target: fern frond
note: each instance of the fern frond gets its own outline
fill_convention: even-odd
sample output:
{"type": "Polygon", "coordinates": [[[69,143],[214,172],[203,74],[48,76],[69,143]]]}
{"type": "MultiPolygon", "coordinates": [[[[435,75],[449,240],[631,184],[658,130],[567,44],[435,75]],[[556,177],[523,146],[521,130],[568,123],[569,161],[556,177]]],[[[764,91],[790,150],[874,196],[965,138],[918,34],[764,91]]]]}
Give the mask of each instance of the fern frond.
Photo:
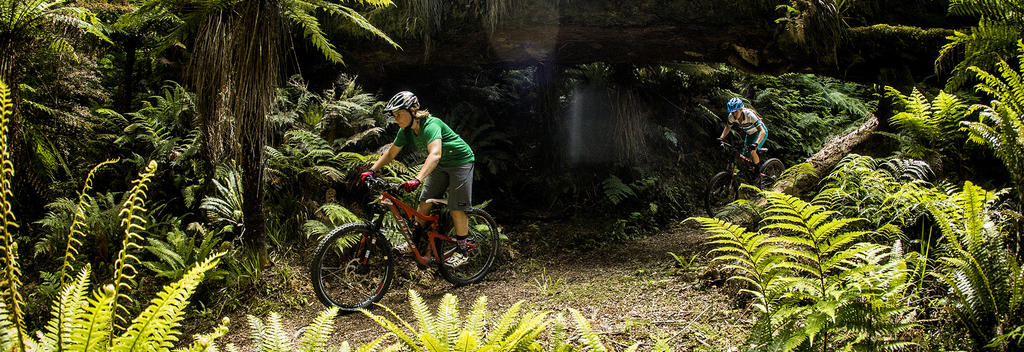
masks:
{"type": "Polygon", "coordinates": [[[25,325],[23,309],[24,300],[21,295],[21,273],[18,258],[18,246],[12,231],[18,227],[11,206],[13,196],[12,183],[14,172],[14,166],[10,155],[9,132],[10,116],[13,112],[13,107],[10,90],[4,82],[0,82],[0,230],[2,238],[3,262],[3,274],[0,278],[0,283],[4,287],[0,291],[0,299],[4,300],[9,313],[9,317],[17,332],[17,347],[23,352],[26,340],[25,325]]]}
{"type": "Polygon", "coordinates": [[[305,352],[313,352],[326,350],[329,339],[334,329],[334,319],[340,310],[336,307],[332,307],[322,312],[321,312],[307,328],[300,342],[301,347],[298,351],[305,352]]]}
{"type": "Polygon", "coordinates": [[[465,326],[463,330],[469,333],[472,338],[479,341],[483,336],[487,315],[487,301],[486,296],[480,296],[474,304],[467,318],[465,326]]]}
{"type": "Polygon", "coordinates": [[[116,297],[113,285],[107,285],[93,292],[93,297],[88,299],[88,305],[84,308],[84,312],[75,322],[71,331],[69,345],[66,350],[76,352],[86,352],[108,350],[108,342],[111,338],[110,321],[112,317],[113,305],[116,297]]]}
{"type": "Polygon", "coordinates": [[[453,346],[459,335],[461,326],[461,321],[459,316],[458,299],[453,295],[449,294],[445,294],[438,306],[437,311],[437,324],[435,328],[436,337],[446,346],[453,346]]]}
{"type": "Polygon", "coordinates": [[[419,324],[419,335],[427,335],[436,336],[437,326],[438,325],[433,316],[431,315],[427,306],[420,295],[415,290],[409,290],[409,300],[415,317],[419,324]]]}
{"type": "Polygon", "coordinates": [[[222,337],[228,333],[230,320],[226,317],[224,317],[216,328],[210,333],[200,335],[196,335],[193,339],[193,343],[186,349],[176,350],[176,352],[218,352],[215,344],[215,340],[222,337]]]}
{"type": "MultiPolygon", "coordinates": [[[[383,327],[393,334],[407,347],[416,352],[422,352],[424,351],[415,340],[400,327],[386,318],[372,313],[364,309],[360,309],[361,312],[379,325],[383,327]]],[[[406,322],[400,318],[391,310],[386,307],[380,306],[401,322],[408,331],[415,333],[415,330],[406,322]]]]}
{"type": "Polygon", "coordinates": [[[120,159],[109,159],[98,164],[90,170],[85,179],[82,189],[79,194],[79,199],[72,216],[72,223],[69,229],[63,263],[61,267],[60,285],[63,286],[66,281],[72,279],[70,273],[73,269],[72,265],[78,252],[78,247],[82,245],[81,241],[86,235],[82,230],[86,225],[87,220],[85,213],[88,204],[91,198],[88,194],[92,187],[92,180],[99,168],[105,165],[117,163],[120,159]]]}
{"type": "Polygon", "coordinates": [[[180,333],[177,329],[184,316],[185,309],[193,292],[201,282],[206,273],[215,267],[225,252],[221,252],[213,255],[193,267],[179,280],[166,286],[134,320],[123,334],[113,340],[112,350],[125,352],[140,350],[148,351],[157,350],[167,350],[173,346],[173,342],[177,341],[180,333]]]}
{"type": "Polygon", "coordinates": [[[70,333],[73,329],[73,325],[79,318],[82,313],[82,309],[87,301],[87,297],[89,286],[90,265],[86,264],[76,279],[61,286],[61,291],[56,302],[53,306],[53,317],[46,326],[46,333],[40,344],[44,345],[52,343],[55,350],[62,348],[70,339],[70,333]]]}
{"type": "Polygon", "coordinates": [[[570,312],[576,323],[578,332],[581,336],[583,341],[585,344],[585,348],[591,351],[607,351],[607,349],[600,340],[596,333],[593,330],[587,319],[577,310],[570,308],[570,312]]]}
{"type": "Polygon", "coordinates": [[[143,239],[139,232],[145,230],[142,226],[145,222],[141,215],[146,211],[145,204],[145,192],[148,188],[148,182],[155,174],[157,166],[156,161],[150,161],[146,169],[139,174],[139,178],[133,181],[134,185],[127,195],[120,212],[121,224],[124,228],[124,236],[121,249],[118,254],[118,258],[115,263],[113,283],[114,298],[108,330],[114,332],[115,328],[121,329],[118,324],[127,321],[120,315],[122,311],[127,313],[127,309],[119,303],[123,299],[132,301],[126,292],[130,289],[137,272],[133,264],[140,264],[139,258],[129,252],[142,248],[141,243],[143,239]]]}
{"type": "Polygon", "coordinates": [[[503,314],[496,325],[492,327],[485,344],[488,345],[494,345],[508,333],[512,329],[513,329],[518,317],[520,308],[524,301],[517,301],[503,314]]]}

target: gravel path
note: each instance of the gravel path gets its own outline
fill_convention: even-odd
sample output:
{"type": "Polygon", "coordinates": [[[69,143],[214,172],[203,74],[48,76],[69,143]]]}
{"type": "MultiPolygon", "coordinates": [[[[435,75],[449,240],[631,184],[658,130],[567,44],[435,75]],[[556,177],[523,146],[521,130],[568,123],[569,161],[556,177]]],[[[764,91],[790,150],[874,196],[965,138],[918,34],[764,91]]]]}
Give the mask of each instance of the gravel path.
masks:
{"type": "MultiPolygon", "coordinates": [[[[641,342],[641,350],[652,350],[656,339],[665,340],[676,351],[729,351],[742,342],[753,316],[748,307],[748,298],[738,296],[738,283],[726,282],[726,276],[710,264],[703,233],[695,224],[686,223],[642,239],[588,251],[565,251],[557,252],[523,249],[504,261],[481,283],[455,289],[431,270],[417,270],[409,259],[400,259],[395,282],[380,303],[392,309],[402,318],[412,322],[414,318],[408,304],[408,289],[417,290],[433,309],[445,293],[457,295],[464,315],[479,295],[487,295],[489,312],[498,315],[519,300],[524,301],[524,308],[564,311],[571,307],[583,313],[609,346],[621,350],[635,342],[641,342]],[[679,265],[670,252],[688,260],[696,255],[691,266],[679,265]]],[[[240,309],[224,314],[231,318],[231,332],[217,342],[233,343],[243,351],[249,350],[247,314],[254,314],[266,320],[269,311],[279,312],[287,331],[295,331],[311,322],[324,308],[316,299],[308,283],[308,273],[302,265],[272,267],[266,295],[256,295],[240,309]]],[[[344,340],[356,344],[371,340],[386,332],[361,313],[339,316],[332,341],[339,344],[344,340]]],[[[509,231],[512,239],[517,235],[514,229],[509,231]]],[[[381,308],[374,313],[385,314],[381,308]]]]}

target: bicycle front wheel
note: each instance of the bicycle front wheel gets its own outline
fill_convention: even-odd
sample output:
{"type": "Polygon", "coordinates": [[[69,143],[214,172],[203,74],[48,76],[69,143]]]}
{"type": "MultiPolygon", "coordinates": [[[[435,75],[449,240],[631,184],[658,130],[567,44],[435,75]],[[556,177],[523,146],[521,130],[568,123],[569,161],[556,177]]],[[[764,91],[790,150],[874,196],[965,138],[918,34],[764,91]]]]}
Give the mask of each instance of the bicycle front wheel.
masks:
{"type": "Polygon", "coordinates": [[[767,190],[775,184],[785,170],[783,163],[778,158],[771,158],[762,163],[760,170],[761,175],[762,174],[758,187],[763,190],[767,190]]]}
{"type": "Polygon", "coordinates": [[[734,183],[734,176],[729,172],[722,171],[715,175],[708,183],[705,198],[705,210],[708,215],[712,217],[715,215],[715,210],[737,199],[738,193],[737,187],[734,183]]]}
{"type": "Polygon", "coordinates": [[[439,271],[443,278],[457,286],[471,284],[482,280],[491,269],[500,248],[500,237],[496,223],[490,215],[482,209],[473,208],[466,211],[468,222],[470,243],[467,258],[460,263],[454,265],[452,257],[456,253],[457,245],[454,239],[455,233],[454,225],[447,235],[453,239],[450,240],[436,238],[434,243],[439,255],[439,271]]]}
{"type": "Polygon", "coordinates": [[[325,236],[316,249],[310,268],[312,284],[319,300],[327,307],[335,306],[344,311],[351,311],[366,307],[377,301],[387,292],[394,274],[394,266],[389,242],[367,223],[354,223],[338,227],[325,236]]]}

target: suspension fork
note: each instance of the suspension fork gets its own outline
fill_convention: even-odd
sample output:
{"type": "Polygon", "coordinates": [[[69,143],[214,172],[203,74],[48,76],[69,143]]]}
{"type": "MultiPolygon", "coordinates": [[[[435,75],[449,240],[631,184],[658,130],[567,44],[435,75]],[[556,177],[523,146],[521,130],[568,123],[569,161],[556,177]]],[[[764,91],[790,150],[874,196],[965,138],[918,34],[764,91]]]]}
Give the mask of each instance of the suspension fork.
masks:
{"type": "Polygon", "coordinates": [[[360,249],[359,254],[359,261],[361,266],[369,264],[369,257],[376,248],[377,242],[382,236],[380,237],[382,225],[382,218],[379,214],[374,221],[370,222],[370,231],[361,235],[359,246],[360,249]]]}

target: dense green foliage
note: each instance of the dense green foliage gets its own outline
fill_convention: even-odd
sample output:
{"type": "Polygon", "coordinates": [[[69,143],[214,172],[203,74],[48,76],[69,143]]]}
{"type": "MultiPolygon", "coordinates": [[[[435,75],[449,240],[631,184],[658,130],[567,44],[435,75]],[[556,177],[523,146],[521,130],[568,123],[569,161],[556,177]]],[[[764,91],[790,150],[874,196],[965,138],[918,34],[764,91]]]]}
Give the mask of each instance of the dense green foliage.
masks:
{"type": "MultiPolygon", "coordinates": [[[[1024,191],[1024,108],[1020,0],[954,0],[948,8],[951,15],[978,19],[977,27],[958,30],[936,59],[937,79],[948,79],[946,91],[924,85],[904,92],[805,74],[756,75],[719,63],[670,62],[561,64],[549,61],[531,66],[448,68],[409,65],[363,76],[340,72],[344,43],[335,42],[340,31],[351,31],[390,47],[423,45],[429,61],[431,43],[462,32],[490,35],[511,27],[557,22],[562,14],[535,10],[571,6],[573,2],[468,1],[197,1],[159,0],[89,3],[36,0],[0,0],[0,82],[0,140],[0,266],[0,349],[106,349],[171,347],[180,336],[179,325],[188,313],[198,317],[197,326],[217,323],[211,316],[247,305],[247,296],[270,296],[282,289],[268,283],[267,262],[298,260],[332,227],[362,218],[369,196],[357,179],[397,131],[381,102],[396,90],[413,89],[427,108],[464,138],[476,153],[475,198],[509,227],[512,248],[585,250],[643,236],[692,214],[708,177],[735,156],[716,149],[728,98],[736,96],[758,111],[769,128],[768,154],[794,166],[873,114],[884,123],[874,139],[847,155],[816,184],[793,194],[765,191],[743,202],[760,222],[746,228],[720,219],[700,219],[720,263],[742,287],[739,302],[757,313],[745,347],[752,350],[1016,350],[1024,337],[1024,273],[1021,269],[1024,191]],[[466,27],[447,25],[455,17],[480,19],[466,27]],[[269,251],[254,250],[252,237],[265,240],[269,251]],[[193,299],[203,303],[202,313],[186,308],[193,299]],[[962,91],[977,80],[974,94],[962,91]]],[[[453,296],[443,298],[435,315],[415,293],[409,295],[418,326],[366,312],[392,333],[356,350],[606,350],[583,317],[569,309],[579,339],[570,339],[564,313],[533,311],[521,315],[518,304],[490,323],[483,298],[463,317],[453,296]]],[[[849,28],[892,8],[885,2],[786,0],[765,28],[786,29],[799,48],[834,63],[849,28]]],[[[254,348],[265,350],[324,350],[336,311],[328,310],[317,318],[298,342],[283,330],[280,317],[250,318],[254,348]]],[[[396,181],[412,177],[424,158],[420,151],[404,154],[380,173],[396,181]]],[[[214,339],[227,332],[225,323],[196,339],[190,350],[215,349],[214,339]]],[[[560,281],[542,275],[530,281],[542,292],[557,291],[560,281]]],[[[283,266],[271,268],[286,283],[303,276],[283,266]]],[[[285,307],[304,305],[306,297],[290,297],[285,307]]],[[[614,21],[633,12],[607,13],[614,21]]]]}
{"type": "Polygon", "coordinates": [[[976,346],[1008,347],[1004,334],[1020,324],[1022,271],[1015,254],[1008,251],[1003,239],[1012,228],[993,223],[995,196],[968,182],[960,190],[950,194],[918,178],[919,173],[892,171],[893,160],[881,163],[862,156],[845,161],[831,173],[824,187],[811,203],[781,193],[765,192],[767,207],[761,227],[756,233],[718,219],[697,218],[712,235],[720,255],[715,258],[738,272],[733,278],[749,283],[743,291],[754,296],[754,304],[762,314],[750,335],[750,343],[775,350],[804,350],[816,345],[827,350],[842,348],[873,350],[907,347],[918,329],[932,328],[927,316],[943,315],[946,309],[962,323],[976,346]],[[910,239],[900,230],[912,226],[919,218],[938,229],[938,235],[910,239]],[[871,222],[843,216],[861,216],[878,220],[871,222]],[[947,289],[954,294],[942,298],[947,289]]]}
{"type": "MultiPolygon", "coordinates": [[[[132,182],[134,186],[122,206],[119,214],[125,234],[123,243],[118,252],[113,283],[90,292],[90,265],[86,264],[73,279],[70,272],[74,266],[81,238],[89,234],[82,231],[81,213],[84,208],[93,173],[86,180],[67,239],[68,245],[63,254],[64,262],[61,268],[59,294],[50,306],[52,317],[37,337],[26,333],[27,327],[23,313],[25,302],[19,291],[22,277],[17,256],[18,246],[13,237],[16,226],[7,196],[12,194],[10,189],[13,166],[9,158],[7,138],[3,137],[0,141],[0,161],[4,170],[0,177],[3,226],[0,230],[4,239],[2,250],[5,255],[2,261],[4,289],[0,303],[0,345],[6,350],[26,351],[101,350],[115,350],[124,351],[160,349],[170,347],[180,334],[178,329],[191,296],[207,272],[215,267],[223,253],[210,255],[184,273],[178,281],[164,287],[145,309],[129,322],[125,304],[133,300],[128,294],[135,282],[139,261],[135,254],[140,247],[138,231],[144,230],[141,214],[146,211],[145,200],[149,181],[156,171],[157,165],[154,161],[132,182]]],[[[6,137],[11,103],[6,85],[0,80],[0,130],[6,137]]],[[[226,333],[226,320],[213,334],[192,345],[192,350],[204,350],[202,344],[226,333]]]]}

